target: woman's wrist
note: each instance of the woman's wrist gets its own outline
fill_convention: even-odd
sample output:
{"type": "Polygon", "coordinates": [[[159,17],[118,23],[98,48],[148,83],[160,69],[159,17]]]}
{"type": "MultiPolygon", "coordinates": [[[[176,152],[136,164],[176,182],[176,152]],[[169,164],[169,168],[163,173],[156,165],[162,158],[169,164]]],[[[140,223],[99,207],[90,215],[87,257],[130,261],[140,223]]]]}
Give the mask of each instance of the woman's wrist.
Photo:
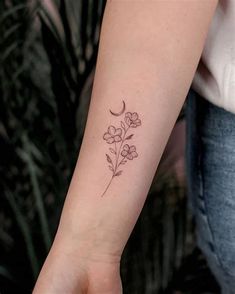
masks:
{"type": "Polygon", "coordinates": [[[119,263],[121,258],[122,253],[128,239],[130,230],[126,227],[122,227],[116,217],[110,214],[110,202],[108,205],[104,200],[102,203],[98,203],[94,200],[91,204],[88,196],[87,199],[78,199],[77,194],[83,195],[81,188],[78,193],[76,189],[76,194],[68,193],[55,240],[55,246],[59,248],[64,247],[68,248],[81,259],[98,260],[116,263],[119,263]]]}
{"type": "Polygon", "coordinates": [[[80,262],[84,261],[84,263],[95,262],[100,263],[115,264],[119,265],[122,253],[122,248],[116,244],[110,239],[105,237],[109,234],[103,228],[97,229],[100,232],[93,232],[93,230],[87,230],[87,232],[81,231],[82,232],[76,231],[76,233],[70,231],[65,233],[64,229],[59,228],[52,249],[53,250],[60,253],[66,251],[70,255],[77,259],[80,262]]]}
{"type": "Polygon", "coordinates": [[[40,274],[37,284],[33,293],[36,294],[51,294],[70,293],[68,294],[92,293],[96,294],[103,293],[114,293],[121,294],[120,265],[120,256],[115,256],[103,253],[90,246],[90,243],[86,248],[85,244],[79,244],[76,239],[71,238],[66,235],[60,235],[59,230],[49,254],[40,274]],[[117,290],[113,291],[113,286],[117,290]]]}

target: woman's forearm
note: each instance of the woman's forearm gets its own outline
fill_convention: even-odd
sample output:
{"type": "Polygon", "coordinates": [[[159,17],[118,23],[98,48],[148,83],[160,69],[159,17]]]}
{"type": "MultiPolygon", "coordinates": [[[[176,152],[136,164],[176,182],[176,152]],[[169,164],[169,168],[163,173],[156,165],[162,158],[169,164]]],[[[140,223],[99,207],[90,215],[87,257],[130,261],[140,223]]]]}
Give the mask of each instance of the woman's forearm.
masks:
{"type": "Polygon", "coordinates": [[[107,2],[102,28],[97,65],[91,101],[85,133],[77,163],[67,196],[54,246],[68,241],[76,244],[77,255],[84,258],[95,259],[119,260],[124,247],[142,208],[159,161],[170,134],[188,91],[200,57],[209,25],[217,2],[212,0],[198,1],[114,1],[107,2]]]}
{"type": "Polygon", "coordinates": [[[68,194],[63,214],[61,226],[66,226],[81,238],[86,235],[98,243],[94,246],[101,246],[100,250],[106,252],[116,252],[120,254],[134,225],[142,207],[159,161],[173,126],[184,101],[198,63],[215,1],[163,1],[110,1],[107,5],[102,29],[99,54],[91,102],[85,134],[75,171],[68,194]],[[118,149],[125,131],[121,126],[121,121],[127,126],[125,119],[126,112],[137,113],[141,124],[134,128],[129,128],[127,136],[133,134],[132,138],[125,141],[123,145],[135,146],[138,157],[126,161],[125,165],[121,165],[117,170],[122,170],[121,175],[114,177],[106,193],[101,197],[113,174],[112,170],[107,167],[113,164],[107,162],[106,153],[115,165],[115,154],[110,152],[109,148],[118,149]],[[109,135],[118,135],[122,131],[121,135],[116,137],[117,142],[111,144],[104,140],[104,133],[108,131],[108,126],[114,126],[117,132],[109,135]],[[118,112],[123,108],[123,99],[125,103],[125,113],[119,116],[112,115],[109,111],[118,112]]]}

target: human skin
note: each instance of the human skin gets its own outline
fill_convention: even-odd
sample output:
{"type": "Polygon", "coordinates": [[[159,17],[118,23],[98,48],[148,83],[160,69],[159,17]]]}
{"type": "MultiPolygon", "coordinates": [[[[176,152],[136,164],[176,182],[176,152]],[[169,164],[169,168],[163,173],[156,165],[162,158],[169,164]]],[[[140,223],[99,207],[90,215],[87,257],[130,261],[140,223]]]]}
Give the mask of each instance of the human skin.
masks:
{"type": "Polygon", "coordinates": [[[107,1],[102,27],[97,64],[89,112],[84,137],[76,166],[67,195],[57,233],[51,249],[42,269],[34,290],[33,294],[65,294],[79,293],[100,294],[121,294],[122,290],[119,268],[121,256],[125,245],[141,211],[160,159],[190,86],[202,52],[209,26],[217,4],[217,0],[166,0],[162,1],[120,0],[107,1]],[[104,195],[104,191],[113,173],[109,170],[106,154],[113,156],[109,151],[110,144],[104,139],[104,134],[110,125],[120,127],[120,120],[125,121],[124,114],[117,116],[112,115],[109,110],[119,112],[125,100],[126,112],[137,112],[142,124],[132,129],[134,136],[124,143],[136,146],[137,156],[122,166],[122,174],[114,178],[104,195]]]}

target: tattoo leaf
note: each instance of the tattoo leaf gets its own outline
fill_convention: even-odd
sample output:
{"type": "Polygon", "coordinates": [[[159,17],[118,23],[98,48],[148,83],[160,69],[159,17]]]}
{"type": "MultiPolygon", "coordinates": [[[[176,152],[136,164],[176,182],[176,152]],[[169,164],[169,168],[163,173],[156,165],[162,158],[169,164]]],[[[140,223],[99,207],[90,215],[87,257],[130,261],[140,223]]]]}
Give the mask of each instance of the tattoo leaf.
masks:
{"type": "Polygon", "coordinates": [[[113,148],[109,148],[110,152],[114,154],[116,154],[116,152],[113,148]]]}
{"type": "Polygon", "coordinates": [[[106,158],[109,164],[110,162],[112,165],[112,161],[109,155],[107,154],[106,153],[106,158]]]}
{"type": "Polygon", "coordinates": [[[124,165],[127,161],[128,160],[126,160],[125,160],[120,163],[124,165]]]}
{"type": "Polygon", "coordinates": [[[129,136],[124,139],[127,140],[128,140],[132,138],[134,134],[133,134],[129,135],[129,136]]]}
{"type": "Polygon", "coordinates": [[[125,127],[125,123],[124,125],[123,121],[121,121],[121,126],[124,130],[124,132],[126,128],[125,127]]]}
{"type": "Polygon", "coordinates": [[[115,175],[116,176],[120,176],[122,174],[122,170],[118,171],[115,175]]]}

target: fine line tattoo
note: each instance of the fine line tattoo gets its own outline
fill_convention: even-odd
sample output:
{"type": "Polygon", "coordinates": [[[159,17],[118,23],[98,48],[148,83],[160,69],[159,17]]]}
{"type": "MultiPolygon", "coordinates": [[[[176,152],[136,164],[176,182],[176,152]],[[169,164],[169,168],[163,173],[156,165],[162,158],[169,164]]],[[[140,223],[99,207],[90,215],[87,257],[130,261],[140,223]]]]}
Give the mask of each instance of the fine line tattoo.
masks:
{"type": "MultiPolygon", "coordinates": [[[[106,192],[111,184],[114,177],[120,176],[123,171],[120,166],[126,164],[128,160],[132,160],[138,157],[138,154],[136,150],[136,146],[132,145],[128,142],[129,144],[125,143],[133,138],[134,133],[128,134],[132,129],[141,126],[141,121],[137,112],[126,112],[124,116],[124,120],[120,120],[120,127],[116,127],[112,125],[110,125],[105,133],[104,132],[103,138],[106,142],[106,143],[110,145],[109,150],[109,154],[106,153],[106,159],[109,165],[108,166],[112,173],[112,176],[104,191],[101,196],[102,197],[106,192]]],[[[122,110],[117,113],[110,110],[110,113],[115,116],[120,116],[124,114],[126,106],[125,102],[123,100],[123,105],[122,110]]]]}

